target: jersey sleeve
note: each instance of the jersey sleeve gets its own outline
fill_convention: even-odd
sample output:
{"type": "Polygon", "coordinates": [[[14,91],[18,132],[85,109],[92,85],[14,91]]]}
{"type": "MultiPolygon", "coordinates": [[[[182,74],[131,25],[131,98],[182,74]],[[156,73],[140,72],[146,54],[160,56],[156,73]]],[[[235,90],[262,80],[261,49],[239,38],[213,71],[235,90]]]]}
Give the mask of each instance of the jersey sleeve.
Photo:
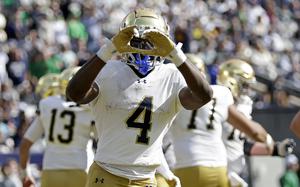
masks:
{"type": "Polygon", "coordinates": [[[32,142],[34,142],[40,138],[41,138],[44,132],[44,130],[40,116],[37,116],[31,124],[27,130],[24,135],[24,137],[32,142]]]}

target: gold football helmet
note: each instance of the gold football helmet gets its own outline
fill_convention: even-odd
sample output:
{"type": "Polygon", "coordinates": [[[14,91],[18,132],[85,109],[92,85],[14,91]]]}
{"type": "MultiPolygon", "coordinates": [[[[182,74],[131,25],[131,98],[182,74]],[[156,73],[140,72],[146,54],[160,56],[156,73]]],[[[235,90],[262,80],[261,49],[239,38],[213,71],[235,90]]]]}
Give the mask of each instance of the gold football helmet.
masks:
{"type": "Polygon", "coordinates": [[[150,29],[156,29],[165,34],[169,36],[169,26],[162,16],[157,14],[154,10],[146,8],[140,8],[131,12],[125,17],[121,23],[120,30],[133,26],[135,26],[137,29],[139,33],[135,33],[141,35],[145,30],[150,29]]]}
{"type": "Polygon", "coordinates": [[[206,70],[205,65],[202,59],[198,56],[194,54],[190,53],[186,53],[185,55],[187,56],[187,60],[188,60],[196,66],[202,73],[206,73],[206,70]]]}
{"type": "Polygon", "coordinates": [[[70,67],[66,69],[60,74],[60,78],[59,80],[60,82],[61,94],[65,96],[66,89],[69,81],[76,73],[80,68],[81,67],[78,66],[74,67],[70,67]]]}
{"type": "Polygon", "coordinates": [[[41,77],[38,81],[35,91],[41,98],[45,98],[50,96],[59,94],[60,90],[59,81],[59,74],[49,73],[51,74],[47,74],[41,77]]]}
{"type": "Polygon", "coordinates": [[[217,83],[221,85],[223,85],[229,88],[235,98],[242,94],[247,87],[251,84],[255,83],[256,79],[255,78],[255,73],[251,65],[246,62],[242,60],[236,59],[231,59],[227,61],[226,61],[219,66],[219,72],[217,78],[217,83]]]}
{"type": "Polygon", "coordinates": [[[161,64],[164,60],[163,56],[157,55],[147,55],[141,51],[150,50],[148,51],[154,50],[155,46],[148,40],[144,38],[142,38],[144,31],[149,30],[156,30],[169,38],[169,27],[167,23],[161,15],[157,14],[154,10],[146,8],[138,8],[127,15],[123,20],[120,27],[120,32],[125,29],[132,27],[135,27],[134,32],[134,37],[130,40],[129,45],[137,49],[142,49],[137,53],[126,53],[122,54],[124,61],[135,68],[137,71],[143,75],[145,75],[153,69],[157,65],[161,64]]]}

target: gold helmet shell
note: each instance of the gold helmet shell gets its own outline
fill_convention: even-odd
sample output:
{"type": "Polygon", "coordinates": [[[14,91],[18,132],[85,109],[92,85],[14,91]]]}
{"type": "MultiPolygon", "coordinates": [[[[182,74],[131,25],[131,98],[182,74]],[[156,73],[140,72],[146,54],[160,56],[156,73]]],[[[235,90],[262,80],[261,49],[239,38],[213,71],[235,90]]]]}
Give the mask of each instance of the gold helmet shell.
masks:
{"type": "Polygon", "coordinates": [[[162,32],[168,36],[169,36],[169,26],[162,16],[156,13],[154,10],[146,8],[139,8],[131,12],[125,17],[121,23],[120,30],[127,28],[127,27],[136,26],[137,29],[139,33],[141,33],[146,30],[149,29],[156,29],[162,32]]]}
{"type": "Polygon", "coordinates": [[[59,74],[49,73],[51,74],[47,74],[41,77],[38,81],[35,91],[41,98],[45,98],[50,96],[59,94],[60,90],[59,79],[60,79],[59,74]]]}
{"type": "Polygon", "coordinates": [[[190,53],[186,53],[185,55],[187,56],[187,60],[194,64],[202,73],[205,73],[206,71],[205,65],[202,59],[197,55],[190,53]]]}
{"type": "Polygon", "coordinates": [[[74,66],[76,67],[70,67],[65,69],[60,75],[60,80],[61,94],[64,95],[65,95],[65,93],[69,80],[71,80],[71,79],[76,73],[80,68],[79,66],[74,66]]]}
{"type": "Polygon", "coordinates": [[[228,87],[231,91],[234,97],[238,97],[242,92],[245,85],[247,85],[255,83],[256,79],[255,78],[255,73],[253,69],[250,64],[245,61],[238,59],[231,59],[227,61],[226,61],[219,66],[219,70],[217,78],[217,83],[224,86],[228,87]]]}

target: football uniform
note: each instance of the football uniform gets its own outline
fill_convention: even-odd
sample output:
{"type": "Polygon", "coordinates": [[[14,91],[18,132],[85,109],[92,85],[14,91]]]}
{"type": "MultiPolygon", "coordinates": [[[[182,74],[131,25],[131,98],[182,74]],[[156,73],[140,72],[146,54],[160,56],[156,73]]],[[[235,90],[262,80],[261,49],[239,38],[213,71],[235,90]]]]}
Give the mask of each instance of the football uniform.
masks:
{"type": "MultiPolygon", "coordinates": [[[[245,135],[231,125],[225,121],[223,131],[223,136],[222,136],[225,146],[226,146],[228,163],[228,171],[230,172],[234,172],[238,174],[240,174],[245,166],[244,151],[244,149],[245,135]]],[[[247,118],[251,119],[252,107],[253,102],[249,96],[243,95],[236,101],[237,110],[243,113],[247,118]]]]}
{"type": "Polygon", "coordinates": [[[179,177],[182,183],[182,186],[206,186],[203,184],[212,185],[218,185],[223,175],[225,186],[227,186],[226,171],[227,159],[225,147],[222,140],[222,123],[227,120],[228,114],[228,107],[233,104],[233,97],[229,89],[223,86],[216,85],[212,85],[213,93],[213,99],[208,103],[197,110],[193,111],[183,110],[178,114],[171,129],[173,140],[176,160],[175,169],[175,175],[179,177]],[[185,175],[190,169],[197,173],[197,181],[195,179],[195,174],[191,175],[185,175]],[[206,177],[202,177],[199,175],[206,176],[205,173],[215,178],[206,177]],[[215,173],[222,173],[221,176],[215,173]],[[211,180],[212,182],[206,182],[211,180]],[[200,166],[200,168],[196,167],[200,166]]]}
{"type": "Polygon", "coordinates": [[[75,186],[79,186],[85,183],[86,175],[85,171],[89,165],[88,164],[87,146],[90,139],[91,126],[94,120],[90,111],[86,107],[82,107],[73,102],[67,102],[60,96],[50,96],[40,101],[39,106],[40,113],[36,118],[24,135],[25,138],[33,142],[40,138],[44,135],[46,142],[46,148],[44,153],[43,162],[42,186],[65,186],[71,181],[70,185],[75,186]],[[75,179],[69,180],[65,180],[71,176],[75,179]],[[56,176],[62,176],[57,179],[56,176]]]}
{"type": "MultiPolygon", "coordinates": [[[[155,67],[150,74],[143,78],[138,77],[134,71],[125,63],[121,61],[114,61],[106,64],[96,77],[95,82],[98,86],[100,90],[98,97],[93,100],[90,105],[95,116],[96,125],[99,139],[95,159],[96,163],[110,173],[132,180],[139,180],[147,178],[154,178],[155,170],[161,161],[159,156],[162,151],[162,140],[175,116],[182,107],[178,95],[180,90],[187,85],[181,74],[174,64],[163,64],[155,67]]],[[[93,173],[90,169],[89,173],[93,173]]]]}
{"type": "Polygon", "coordinates": [[[175,154],[174,151],[173,139],[172,136],[171,131],[167,131],[169,132],[164,136],[163,141],[163,152],[167,162],[170,169],[173,170],[175,166],[176,160],[175,154]]]}

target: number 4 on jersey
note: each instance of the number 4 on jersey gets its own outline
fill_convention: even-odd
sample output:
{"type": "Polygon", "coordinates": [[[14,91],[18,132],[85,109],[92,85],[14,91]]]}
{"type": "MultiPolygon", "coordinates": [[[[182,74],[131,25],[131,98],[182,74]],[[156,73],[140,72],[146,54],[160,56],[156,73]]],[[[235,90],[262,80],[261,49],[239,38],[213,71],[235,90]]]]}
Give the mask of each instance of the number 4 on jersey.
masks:
{"type": "Polygon", "coordinates": [[[137,136],[137,143],[148,144],[150,139],[147,134],[148,134],[148,130],[150,130],[151,126],[151,118],[152,110],[151,112],[152,106],[152,97],[145,97],[138,107],[128,119],[126,122],[128,127],[141,129],[140,133],[141,134],[137,136]],[[138,120],[140,116],[144,111],[144,121],[142,122],[136,122],[137,118],[138,120]]]}

